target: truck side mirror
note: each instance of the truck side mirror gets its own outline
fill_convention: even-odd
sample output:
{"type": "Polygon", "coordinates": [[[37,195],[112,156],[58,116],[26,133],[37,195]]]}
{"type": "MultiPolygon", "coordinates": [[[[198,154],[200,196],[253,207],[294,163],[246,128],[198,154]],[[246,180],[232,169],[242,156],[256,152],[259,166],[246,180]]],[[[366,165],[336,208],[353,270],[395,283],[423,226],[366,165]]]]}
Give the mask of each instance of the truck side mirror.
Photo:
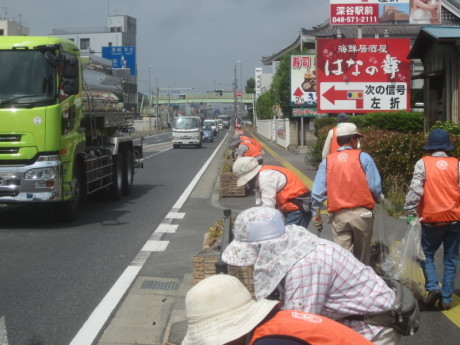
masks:
{"type": "Polygon", "coordinates": [[[66,54],[64,55],[63,64],[63,77],[66,78],[78,78],[79,71],[78,66],[79,68],[79,64],[78,59],[74,56],[70,54],[66,54]]]}
{"type": "Polygon", "coordinates": [[[76,78],[65,78],[63,81],[63,90],[65,94],[70,95],[74,95],[79,93],[79,86],[78,79],[76,78]]]}

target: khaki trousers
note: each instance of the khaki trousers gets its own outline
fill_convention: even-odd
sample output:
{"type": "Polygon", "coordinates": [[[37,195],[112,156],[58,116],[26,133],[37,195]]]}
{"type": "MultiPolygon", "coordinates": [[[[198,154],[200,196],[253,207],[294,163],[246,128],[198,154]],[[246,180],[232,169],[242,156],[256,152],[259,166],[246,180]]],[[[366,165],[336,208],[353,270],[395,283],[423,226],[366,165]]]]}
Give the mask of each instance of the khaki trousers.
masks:
{"type": "Polygon", "coordinates": [[[373,233],[373,227],[374,217],[371,211],[363,207],[359,207],[355,208],[345,209],[332,213],[332,229],[334,240],[334,242],[350,252],[365,265],[369,265],[371,253],[371,245],[373,233]]]}

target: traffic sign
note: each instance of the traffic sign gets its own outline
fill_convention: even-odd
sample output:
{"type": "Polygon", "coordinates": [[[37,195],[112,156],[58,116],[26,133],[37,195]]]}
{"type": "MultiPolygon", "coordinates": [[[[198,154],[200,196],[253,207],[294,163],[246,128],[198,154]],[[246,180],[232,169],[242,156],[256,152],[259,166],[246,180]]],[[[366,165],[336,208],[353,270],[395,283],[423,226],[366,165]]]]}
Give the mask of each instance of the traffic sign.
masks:
{"type": "Polygon", "coordinates": [[[411,42],[407,39],[317,39],[318,106],[319,112],[348,112],[363,113],[379,111],[389,111],[408,110],[410,106],[410,62],[407,58],[411,42]]]}
{"type": "Polygon", "coordinates": [[[110,46],[108,47],[102,47],[102,57],[108,59],[112,61],[112,68],[129,68],[131,77],[136,75],[136,47],[124,46],[110,46]]]}

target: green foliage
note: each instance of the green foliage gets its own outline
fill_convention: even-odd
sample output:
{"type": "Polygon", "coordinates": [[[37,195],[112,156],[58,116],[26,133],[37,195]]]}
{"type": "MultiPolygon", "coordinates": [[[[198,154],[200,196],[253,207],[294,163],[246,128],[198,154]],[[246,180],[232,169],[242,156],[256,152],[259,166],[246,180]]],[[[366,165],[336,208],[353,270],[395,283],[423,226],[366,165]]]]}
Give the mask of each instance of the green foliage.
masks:
{"type": "Polygon", "coordinates": [[[255,82],[254,78],[249,78],[246,83],[245,90],[246,93],[249,93],[254,94],[255,92],[255,82]]]}
{"type": "Polygon", "coordinates": [[[257,114],[258,119],[272,119],[273,117],[273,113],[272,108],[276,103],[276,94],[270,89],[262,94],[257,100],[256,104],[257,114]]]}
{"type": "Polygon", "coordinates": [[[318,167],[322,160],[322,151],[324,144],[326,136],[320,136],[322,137],[318,137],[318,138],[314,144],[308,147],[305,156],[304,160],[306,165],[311,167],[318,168],[318,167]]]}
{"type": "Polygon", "coordinates": [[[436,121],[435,123],[430,130],[431,131],[434,129],[442,129],[448,131],[451,136],[454,135],[460,135],[460,128],[457,124],[450,122],[446,122],[436,121]]]}
{"type": "Polygon", "coordinates": [[[290,97],[290,55],[287,54],[282,57],[277,71],[274,76],[271,88],[276,94],[278,100],[285,118],[289,117],[291,116],[290,97]]]}
{"type": "MultiPolygon", "coordinates": [[[[366,128],[374,128],[383,130],[396,131],[404,133],[416,133],[423,132],[424,124],[424,117],[423,113],[417,112],[412,112],[401,111],[397,112],[379,112],[364,114],[363,115],[349,116],[348,121],[356,124],[360,131],[366,128]]],[[[325,126],[333,126],[335,123],[335,117],[328,117],[324,118],[315,119],[315,134],[316,136],[317,130],[325,126]]]]}

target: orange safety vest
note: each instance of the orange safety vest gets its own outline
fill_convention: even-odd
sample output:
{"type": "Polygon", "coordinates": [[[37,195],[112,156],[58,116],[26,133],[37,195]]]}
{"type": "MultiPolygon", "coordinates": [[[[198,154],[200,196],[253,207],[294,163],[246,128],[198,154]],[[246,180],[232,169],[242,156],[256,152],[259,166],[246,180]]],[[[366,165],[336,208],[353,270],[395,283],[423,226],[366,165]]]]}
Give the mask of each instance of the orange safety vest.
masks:
{"type": "Polygon", "coordinates": [[[252,138],[244,136],[242,136],[239,138],[243,141],[247,141],[254,145],[255,147],[261,151],[263,150],[263,149],[260,143],[256,140],[252,138]]]}
{"type": "Polygon", "coordinates": [[[337,141],[337,126],[332,129],[333,130],[333,134],[330,147],[330,153],[336,153],[339,148],[340,147],[337,141]]]}
{"type": "Polygon", "coordinates": [[[260,171],[269,170],[275,170],[285,175],[286,179],[286,183],[282,190],[278,191],[276,195],[276,207],[282,212],[287,212],[300,210],[298,206],[288,200],[294,199],[296,197],[308,193],[309,191],[308,189],[298,177],[291,171],[285,168],[276,166],[267,165],[263,165],[260,171]]]}
{"type": "Polygon", "coordinates": [[[365,173],[361,165],[360,158],[361,150],[347,149],[330,154],[326,158],[326,180],[327,188],[328,210],[330,213],[345,209],[359,207],[364,207],[369,209],[373,209],[375,204],[374,200],[368,185],[365,173]]]}
{"type": "Polygon", "coordinates": [[[341,324],[326,317],[307,313],[299,311],[286,310],[280,311],[272,318],[255,329],[249,345],[253,345],[255,341],[264,337],[276,336],[280,338],[293,339],[306,342],[313,345],[373,345],[371,342],[355,331],[341,324]]]}
{"type": "Polygon", "coordinates": [[[252,157],[256,158],[263,155],[262,154],[261,151],[257,149],[257,147],[250,142],[249,141],[245,141],[245,142],[240,143],[240,145],[244,145],[248,147],[248,150],[241,155],[244,157],[252,157]]]}
{"type": "Polygon", "coordinates": [[[419,215],[422,219],[422,223],[440,223],[445,222],[460,221],[460,193],[458,185],[459,178],[458,159],[451,157],[439,157],[427,156],[422,159],[425,166],[426,178],[424,188],[424,194],[419,205],[418,210],[419,215]]]}

